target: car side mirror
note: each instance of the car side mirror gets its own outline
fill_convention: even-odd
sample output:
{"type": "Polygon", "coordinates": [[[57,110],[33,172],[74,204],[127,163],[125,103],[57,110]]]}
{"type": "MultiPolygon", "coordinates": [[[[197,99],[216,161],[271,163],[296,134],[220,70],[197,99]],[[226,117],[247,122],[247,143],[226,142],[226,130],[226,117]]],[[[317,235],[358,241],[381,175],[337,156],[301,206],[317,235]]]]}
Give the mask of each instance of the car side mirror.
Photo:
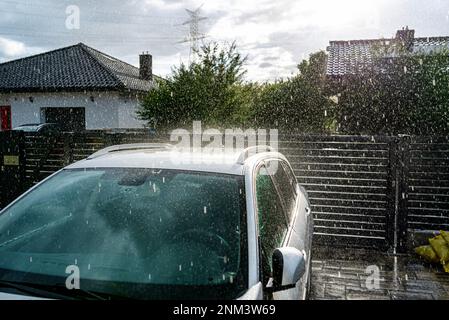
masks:
{"type": "Polygon", "coordinates": [[[291,247],[282,247],[284,248],[279,248],[274,251],[272,257],[273,279],[271,290],[272,292],[281,291],[295,287],[297,282],[303,277],[306,269],[306,258],[302,252],[295,248],[291,247]]]}

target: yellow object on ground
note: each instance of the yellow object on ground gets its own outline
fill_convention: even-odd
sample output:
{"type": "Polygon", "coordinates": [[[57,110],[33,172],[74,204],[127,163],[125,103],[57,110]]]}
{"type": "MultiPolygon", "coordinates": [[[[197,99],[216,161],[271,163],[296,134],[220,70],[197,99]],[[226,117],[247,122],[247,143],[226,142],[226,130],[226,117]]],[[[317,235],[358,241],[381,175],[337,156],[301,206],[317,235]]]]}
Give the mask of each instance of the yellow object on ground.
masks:
{"type": "Polygon", "coordinates": [[[425,245],[427,246],[422,246],[415,248],[415,252],[427,261],[432,263],[436,263],[440,262],[440,258],[439,257],[432,247],[429,245],[425,245]]]}
{"type": "Polygon", "coordinates": [[[442,235],[439,235],[435,237],[428,240],[433,249],[437,254],[440,259],[441,262],[444,263],[449,262],[449,245],[445,240],[442,235]]]}
{"type": "Polygon", "coordinates": [[[440,231],[440,234],[434,237],[429,239],[429,245],[422,246],[415,248],[415,252],[427,261],[432,263],[436,263],[440,262],[442,265],[446,273],[449,273],[449,232],[445,231],[440,231]]]}
{"type": "Polygon", "coordinates": [[[442,236],[449,246],[449,232],[444,231],[440,231],[441,236],[442,236]]]}

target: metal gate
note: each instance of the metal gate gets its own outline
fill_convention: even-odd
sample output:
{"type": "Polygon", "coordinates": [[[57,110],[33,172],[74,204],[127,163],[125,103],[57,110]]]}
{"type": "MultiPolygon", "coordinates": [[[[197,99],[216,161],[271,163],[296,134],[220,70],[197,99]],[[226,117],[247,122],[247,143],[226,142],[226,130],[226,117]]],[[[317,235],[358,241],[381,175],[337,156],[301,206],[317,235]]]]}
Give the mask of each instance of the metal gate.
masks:
{"type": "Polygon", "coordinates": [[[391,249],[394,245],[396,203],[397,165],[397,142],[394,137],[378,136],[333,136],[301,135],[295,136],[289,135],[281,137],[280,151],[285,154],[290,161],[300,183],[304,185],[308,191],[314,215],[315,227],[314,239],[318,242],[328,245],[334,245],[376,247],[382,249],[391,249]]]}

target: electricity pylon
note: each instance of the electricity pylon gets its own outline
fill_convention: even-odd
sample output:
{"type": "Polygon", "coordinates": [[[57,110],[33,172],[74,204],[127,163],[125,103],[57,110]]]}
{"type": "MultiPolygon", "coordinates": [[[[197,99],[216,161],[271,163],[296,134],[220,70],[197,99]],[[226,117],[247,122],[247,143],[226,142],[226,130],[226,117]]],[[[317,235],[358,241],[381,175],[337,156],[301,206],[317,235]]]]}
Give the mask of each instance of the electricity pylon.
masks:
{"type": "Polygon", "coordinates": [[[206,38],[206,35],[200,32],[199,23],[207,19],[207,17],[203,17],[199,14],[203,5],[202,5],[195,10],[185,9],[188,14],[190,19],[181,24],[184,25],[189,25],[189,29],[190,28],[188,37],[179,42],[182,43],[190,43],[190,49],[189,60],[191,60],[194,55],[198,52],[199,48],[200,40],[206,38]]]}

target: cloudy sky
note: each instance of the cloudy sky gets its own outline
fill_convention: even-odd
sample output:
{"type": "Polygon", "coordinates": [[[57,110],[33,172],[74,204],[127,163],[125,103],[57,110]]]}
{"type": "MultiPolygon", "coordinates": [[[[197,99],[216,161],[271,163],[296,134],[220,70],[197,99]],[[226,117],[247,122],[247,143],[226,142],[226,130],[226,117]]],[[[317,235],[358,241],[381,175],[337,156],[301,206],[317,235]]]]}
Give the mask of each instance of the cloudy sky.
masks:
{"type": "Polygon", "coordinates": [[[297,64],[311,53],[327,47],[329,40],[344,40],[386,37],[392,37],[397,29],[407,25],[415,29],[417,36],[449,36],[449,1],[445,0],[213,0],[110,0],[106,1],[92,0],[0,0],[0,62],[6,61],[81,42],[137,66],[139,52],[146,51],[153,53],[154,73],[164,76],[170,73],[170,67],[189,60],[189,44],[179,43],[188,36],[188,26],[182,25],[188,18],[185,8],[194,9],[203,4],[202,15],[208,18],[200,23],[200,29],[209,39],[224,43],[236,40],[241,52],[248,55],[248,80],[264,81],[289,76],[294,73],[297,64]],[[68,19],[67,9],[71,5],[79,8],[80,16],[79,30],[71,28],[73,20],[68,19]]]}

